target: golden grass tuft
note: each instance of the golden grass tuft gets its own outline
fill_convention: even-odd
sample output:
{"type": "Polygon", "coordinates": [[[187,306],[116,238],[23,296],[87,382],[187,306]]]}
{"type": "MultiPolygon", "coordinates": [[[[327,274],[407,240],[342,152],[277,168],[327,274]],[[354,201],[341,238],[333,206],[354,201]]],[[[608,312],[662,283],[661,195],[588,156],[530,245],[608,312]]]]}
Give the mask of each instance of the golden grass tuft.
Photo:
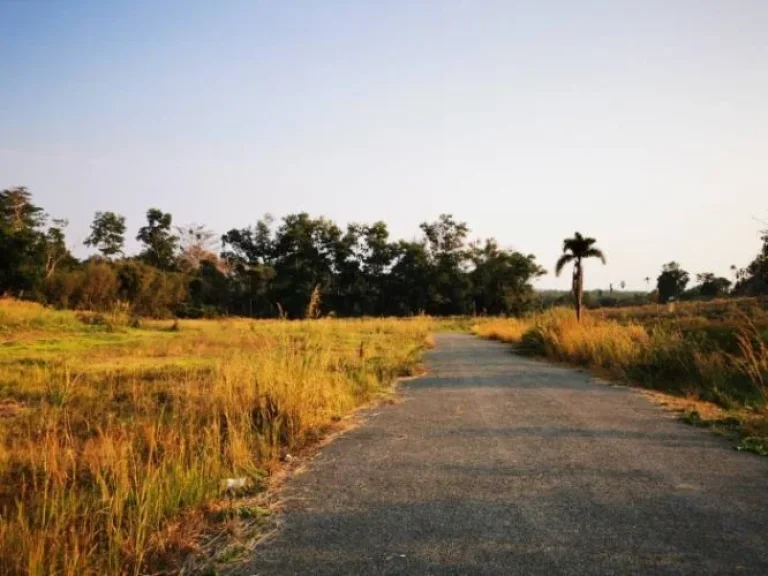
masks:
{"type": "Polygon", "coordinates": [[[476,324],[471,329],[473,333],[479,336],[490,339],[508,343],[519,344],[522,340],[523,335],[529,330],[532,324],[530,319],[510,318],[505,319],[500,319],[486,320],[476,324]]]}

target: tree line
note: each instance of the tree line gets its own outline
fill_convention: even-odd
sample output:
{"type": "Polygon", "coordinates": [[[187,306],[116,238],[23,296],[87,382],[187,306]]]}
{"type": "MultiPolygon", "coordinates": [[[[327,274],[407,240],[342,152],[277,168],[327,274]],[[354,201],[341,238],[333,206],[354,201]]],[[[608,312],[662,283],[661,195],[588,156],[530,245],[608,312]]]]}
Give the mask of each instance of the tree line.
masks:
{"type": "Polygon", "coordinates": [[[695,275],[696,284],[689,288],[693,276],[676,261],[672,261],[662,266],[662,271],[657,280],[656,294],[658,301],[663,303],[678,300],[688,300],[714,298],[733,296],[757,296],[768,295],[768,230],[761,232],[762,249],[749,265],[740,269],[734,265],[730,267],[733,274],[733,280],[708,272],[699,273],[695,275]]]}
{"type": "Polygon", "coordinates": [[[420,225],[421,237],[411,241],[391,239],[386,223],[352,224],[342,228],[330,220],[302,213],[288,215],[278,222],[267,216],[246,229],[232,229],[220,237],[201,225],[174,227],[172,215],[154,207],[146,212],[146,223],[136,231],[141,250],[133,255],[125,254],[126,218],[113,212],[96,212],[85,244],[98,253],[81,261],[72,254],[65,240],[66,221],[49,218],[25,187],[0,192],[0,294],[32,299],[61,308],[107,311],[123,308],[138,316],[208,317],[229,314],[255,317],[380,316],[491,314],[520,314],[531,308],[536,297],[531,282],[545,272],[532,255],[504,249],[493,239],[469,242],[469,227],[448,214],[420,225]]]}
{"type": "MultiPolygon", "coordinates": [[[[768,296],[768,230],[763,230],[760,237],[763,244],[760,252],[748,266],[740,269],[734,265],[730,266],[734,281],[711,272],[697,273],[695,277],[697,283],[690,288],[691,274],[675,261],[664,264],[656,282],[656,288],[649,292],[614,293],[613,283],[607,293],[599,289],[587,294],[583,289],[583,259],[596,258],[606,263],[605,254],[595,245],[596,239],[582,236],[578,231],[573,238],[566,238],[563,243],[563,253],[554,268],[557,276],[568,263],[574,262],[572,288],[569,295],[551,291],[547,298],[542,298],[544,306],[575,305],[576,315],[580,318],[582,306],[591,307],[608,307],[646,304],[652,302],[666,303],[679,300],[711,299],[732,296],[768,296]]],[[[646,284],[650,286],[651,277],[645,277],[646,284]]],[[[623,280],[620,284],[623,291],[626,285],[623,280]]]]}
{"type": "MultiPolygon", "coordinates": [[[[85,244],[97,253],[85,259],[75,258],[66,242],[66,221],[49,217],[24,186],[0,191],[0,294],[30,299],[61,308],[107,311],[122,309],[136,316],[211,317],[221,315],[298,318],[322,316],[379,316],[500,314],[516,316],[548,302],[536,295],[531,282],[546,272],[532,255],[502,248],[495,239],[469,241],[469,226],[447,214],[420,225],[421,237],[410,241],[391,239],[386,223],[350,224],[344,228],[325,218],[302,213],[288,215],[277,222],[266,216],[247,228],[233,228],[220,237],[202,225],[174,226],[172,215],[154,207],[147,211],[145,224],[135,232],[141,247],[137,254],[125,254],[126,218],[113,212],[95,212],[85,244]]],[[[734,281],[708,273],[697,274],[698,285],[688,288],[692,276],[676,262],[665,264],[649,297],[664,302],[676,299],[768,294],[768,230],[761,233],[762,250],[743,270],[732,267],[734,281]]],[[[555,267],[558,273],[569,262],[575,263],[571,297],[580,312],[583,289],[582,258],[605,258],[592,239],[578,234],[564,241],[563,255],[555,267]]],[[[596,299],[587,294],[586,307],[614,300],[609,295],[596,299]]]]}

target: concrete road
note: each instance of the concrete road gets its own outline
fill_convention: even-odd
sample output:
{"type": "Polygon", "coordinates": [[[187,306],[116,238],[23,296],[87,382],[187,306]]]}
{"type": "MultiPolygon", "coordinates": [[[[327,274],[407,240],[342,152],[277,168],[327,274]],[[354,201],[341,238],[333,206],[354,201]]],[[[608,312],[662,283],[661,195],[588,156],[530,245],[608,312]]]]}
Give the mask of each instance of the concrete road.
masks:
{"type": "Polygon", "coordinates": [[[735,451],[728,442],[706,431],[686,426],[633,390],[596,383],[586,374],[513,355],[507,346],[459,334],[438,335],[437,348],[426,355],[430,374],[403,386],[403,404],[373,410],[365,425],[341,437],[318,454],[308,471],[288,482],[284,495],[288,505],[278,534],[261,545],[241,574],[696,574],[768,574],[768,459],[735,451]]]}

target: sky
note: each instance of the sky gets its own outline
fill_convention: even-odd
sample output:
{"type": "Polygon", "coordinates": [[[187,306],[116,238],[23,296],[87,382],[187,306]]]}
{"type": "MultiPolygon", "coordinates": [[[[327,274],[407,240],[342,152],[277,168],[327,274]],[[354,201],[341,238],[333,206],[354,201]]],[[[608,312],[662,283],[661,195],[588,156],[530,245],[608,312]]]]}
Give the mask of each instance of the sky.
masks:
{"type": "Polygon", "coordinates": [[[367,1],[157,1],[0,0],[0,188],[25,185],[50,215],[69,219],[68,241],[79,256],[95,210],[125,214],[131,238],[152,206],[172,213],[176,224],[203,223],[218,233],[255,223],[265,212],[279,217],[302,210],[340,223],[386,221],[394,238],[416,238],[419,224],[447,212],[470,225],[472,238],[496,237],[503,246],[534,254],[549,273],[536,284],[542,288],[569,288],[568,273],[557,279],[552,271],[564,238],[578,231],[596,238],[609,263],[590,262],[586,269],[586,288],[607,288],[610,282],[644,290],[646,276],[657,277],[663,263],[676,259],[691,273],[711,271],[730,277],[729,265],[746,265],[760,249],[758,233],[768,219],[768,8],[766,0],[711,0],[367,1]]]}

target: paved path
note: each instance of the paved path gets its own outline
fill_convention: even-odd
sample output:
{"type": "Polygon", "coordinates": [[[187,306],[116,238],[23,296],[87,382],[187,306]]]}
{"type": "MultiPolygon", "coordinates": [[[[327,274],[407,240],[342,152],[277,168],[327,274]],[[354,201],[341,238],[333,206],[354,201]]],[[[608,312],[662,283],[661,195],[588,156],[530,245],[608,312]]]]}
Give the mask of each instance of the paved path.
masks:
{"type": "Polygon", "coordinates": [[[704,430],[687,427],[631,389],[595,383],[584,373],[514,356],[506,346],[463,335],[438,335],[437,349],[427,354],[430,374],[403,387],[404,403],[379,409],[362,425],[325,448],[306,473],[293,478],[283,494],[289,503],[279,534],[258,548],[254,560],[241,574],[696,574],[768,574],[768,459],[737,452],[725,441],[704,430]]]}

